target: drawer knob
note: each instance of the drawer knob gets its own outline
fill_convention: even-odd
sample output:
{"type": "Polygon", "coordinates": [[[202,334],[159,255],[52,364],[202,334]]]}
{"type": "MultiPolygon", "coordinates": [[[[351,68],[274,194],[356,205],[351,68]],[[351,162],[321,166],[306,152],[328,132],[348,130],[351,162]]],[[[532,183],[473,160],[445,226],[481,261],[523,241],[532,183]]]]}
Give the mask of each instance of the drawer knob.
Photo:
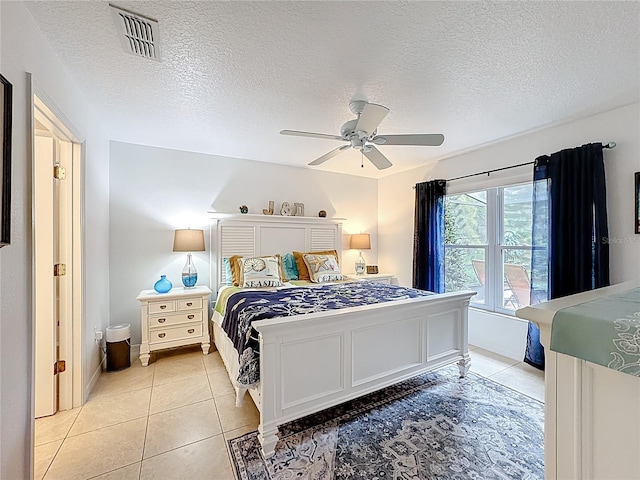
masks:
{"type": "Polygon", "coordinates": [[[191,306],[194,304],[191,302],[187,302],[186,304],[187,306],[191,306]]]}
{"type": "Polygon", "coordinates": [[[188,332],[190,334],[194,333],[195,331],[195,329],[189,329],[188,332]]]}
{"type": "Polygon", "coordinates": [[[192,314],[193,315],[188,315],[187,317],[188,319],[192,319],[196,316],[192,314]]]}
{"type": "Polygon", "coordinates": [[[166,309],[167,306],[165,305],[161,305],[159,308],[162,310],[166,309]]]}
{"type": "Polygon", "coordinates": [[[164,338],[166,335],[166,333],[159,333],[158,336],[160,338],[164,338]]]}
{"type": "Polygon", "coordinates": [[[166,319],[164,318],[159,318],[158,321],[158,323],[165,323],[166,319]]]}

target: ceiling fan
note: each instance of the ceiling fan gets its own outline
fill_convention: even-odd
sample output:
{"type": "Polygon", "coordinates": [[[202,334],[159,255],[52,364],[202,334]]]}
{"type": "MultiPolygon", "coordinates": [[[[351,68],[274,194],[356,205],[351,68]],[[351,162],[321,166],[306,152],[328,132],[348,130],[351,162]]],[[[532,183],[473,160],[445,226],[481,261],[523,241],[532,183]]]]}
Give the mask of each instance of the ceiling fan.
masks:
{"type": "Polygon", "coordinates": [[[341,128],[340,136],[291,130],[281,130],[279,134],[335,140],[348,142],[348,144],[334,149],[308,164],[313,166],[319,165],[334,157],[349,148],[359,149],[378,169],[385,169],[393,165],[377,148],[376,145],[440,146],[444,141],[444,136],[440,134],[411,134],[377,135],[377,127],[389,112],[389,108],[362,100],[350,101],[349,108],[358,118],[346,122],[341,128]]]}

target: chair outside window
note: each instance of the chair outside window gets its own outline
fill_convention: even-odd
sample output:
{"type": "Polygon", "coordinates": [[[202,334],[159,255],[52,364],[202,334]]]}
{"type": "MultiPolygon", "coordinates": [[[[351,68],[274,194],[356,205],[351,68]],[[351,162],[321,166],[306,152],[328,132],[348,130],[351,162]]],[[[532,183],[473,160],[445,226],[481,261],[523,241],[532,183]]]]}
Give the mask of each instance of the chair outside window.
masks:
{"type": "MultiPolygon", "coordinates": [[[[531,286],[528,274],[525,267],[521,265],[504,263],[504,280],[503,303],[504,308],[516,309],[530,305],[530,292],[531,286]]],[[[482,294],[484,295],[486,280],[485,262],[481,260],[471,260],[473,268],[478,280],[481,290],[482,294]]]]}
{"type": "Polygon", "coordinates": [[[510,301],[516,309],[519,308],[530,305],[531,301],[531,286],[528,274],[524,266],[520,265],[504,263],[504,276],[508,286],[512,294],[510,301]]]}
{"type": "Polygon", "coordinates": [[[485,297],[485,261],[472,259],[471,261],[475,273],[478,280],[479,285],[477,289],[477,297],[473,298],[472,301],[476,300],[480,301],[484,301],[485,297]]]}

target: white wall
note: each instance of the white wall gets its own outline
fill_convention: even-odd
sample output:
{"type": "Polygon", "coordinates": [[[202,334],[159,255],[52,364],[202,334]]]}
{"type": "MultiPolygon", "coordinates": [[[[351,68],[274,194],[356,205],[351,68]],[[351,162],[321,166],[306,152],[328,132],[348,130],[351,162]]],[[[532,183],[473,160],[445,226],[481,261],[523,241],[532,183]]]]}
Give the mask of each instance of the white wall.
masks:
{"type": "MultiPolygon", "coordinates": [[[[32,369],[32,302],[31,173],[30,88],[26,72],[31,72],[41,86],[70,120],[86,141],[87,147],[85,217],[86,245],[86,270],[88,290],[86,296],[86,317],[105,327],[108,323],[108,143],[103,135],[87,102],[82,96],[43,37],[24,5],[20,2],[0,2],[1,21],[0,36],[0,71],[13,85],[13,119],[11,245],[0,250],[0,479],[31,478],[33,436],[32,369]]],[[[86,347],[83,360],[85,380],[98,365],[99,353],[92,339],[94,330],[86,328],[83,342],[86,347]]]]}
{"type": "MultiPolygon", "coordinates": [[[[327,217],[342,217],[347,219],[343,225],[343,246],[348,247],[349,234],[363,232],[371,233],[372,250],[364,253],[369,264],[377,263],[377,217],[378,193],[376,180],[281,165],[116,142],[111,142],[110,165],[110,265],[111,323],[131,323],[133,344],[141,342],[139,304],[135,299],[141,289],[150,289],[162,273],[176,286],[181,286],[180,276],[187,254],[172,252],[173,232],[175,228],[206,228],[207,252],[193,253],[199,277],[198,284],[209,285],[208,209],[228,213],[239,213],[238,206],[246,204],[250,213],[260,213],[274,199],[278,212],[282,201],[304,203],[306,216],[316,216],[321,209],[327,210],[327,217]]],[[[344,270],[353,272],[357,251],[345,250],[343,257],[344,270]]]]}
{"type": "MultiPolygon", "coordinates": [[[[640,170],[640,108],[638,103],[561,125],[553,126],[510,139],[426,166],[381,179],[378,184],[379,212],[378,220],[379,244],[379,262],[381,270],[395,272],[401,285],[412,285],[413,218],[415,193],[412,187],[415,183],[437,178],[449,178],[532,161],[538,156],[593,142],[617,142],[617,148],[604,151],[607,182],[607,194],[611,260],[610,267],[612,284],[640,278],[640,235],[635,235],[633,230],[634,198],[634,180],[633,173],[640,170]]],[[[449,192],[484,187],[491,183],[509,183],[533,178],[530,166],[471,179],[451,182],[449,192]]],[[[470,317],[470,342],[483,346],[482,341],[474,332],[479,332],[488,325],[483,320],[484,316],[472,310],[470,317]]],[[[512,335],[503,347],[493,346],[494,351],[512,356],[512,335]]],[[[491,332],[497,339],[506,335],[499,329],[491,332]]],[[[507,317],[494,316],[498,326],[507,317]]]]}

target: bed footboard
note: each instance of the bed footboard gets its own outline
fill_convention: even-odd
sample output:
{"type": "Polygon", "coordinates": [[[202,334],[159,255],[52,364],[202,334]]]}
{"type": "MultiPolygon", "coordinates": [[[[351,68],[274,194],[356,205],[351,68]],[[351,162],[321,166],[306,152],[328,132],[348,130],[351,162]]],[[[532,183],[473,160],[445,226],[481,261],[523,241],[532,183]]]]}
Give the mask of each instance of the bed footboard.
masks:
{"type": "Polygon", "coordinates": [[[259,321],[253,324],[260,335],[261,398],[259,436],[265,458],[273,455],[278,438],[277,434],[279,425],[355,398],[448,364],[457,363],[463,377],[469,368],[468,341],[468,303],[475,292],[465,291],[333,311],[259,321]]]}

